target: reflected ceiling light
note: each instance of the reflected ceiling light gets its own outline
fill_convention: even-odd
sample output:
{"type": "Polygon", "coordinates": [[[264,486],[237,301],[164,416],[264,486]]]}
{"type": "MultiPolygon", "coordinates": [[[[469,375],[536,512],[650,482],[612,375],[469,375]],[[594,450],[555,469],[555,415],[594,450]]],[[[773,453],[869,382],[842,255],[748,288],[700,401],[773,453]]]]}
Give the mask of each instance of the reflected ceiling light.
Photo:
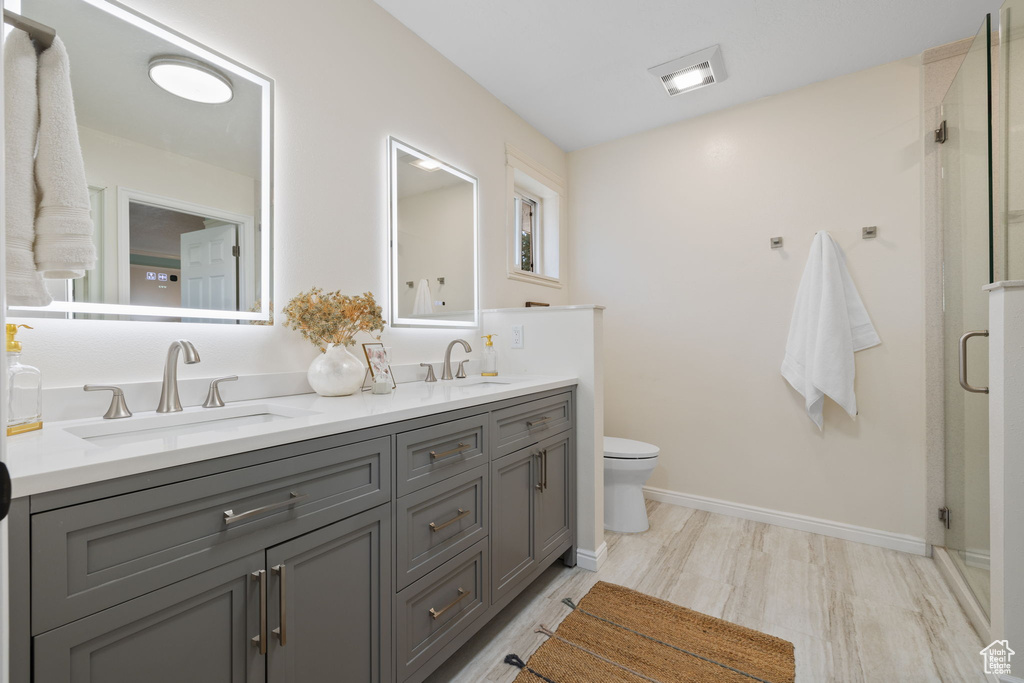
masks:
{"type": "Polygon", "coordinates": [[[152,81],[163,89],[175,95],[195,102],[211,104],[226,103],[233,98],[232,82],[224,75],[208,64],[192,58],[181,56],[160,56],[152,59],[149,63],[149,74],[152,81]]]}
{"type": "Polygon", "coordinates": [[[438,170],[442,163],[433,159],[415,158],[410,164],[424,170],[431,172],[438,170]]]}
{"type": "Polygon", "coordinates": [[[725,80],[727,75],[721,53],[720,46],[716,45],[693,54],[650,68],[648,72],[658,78],[670,96],[692,91],[725,80]]]}

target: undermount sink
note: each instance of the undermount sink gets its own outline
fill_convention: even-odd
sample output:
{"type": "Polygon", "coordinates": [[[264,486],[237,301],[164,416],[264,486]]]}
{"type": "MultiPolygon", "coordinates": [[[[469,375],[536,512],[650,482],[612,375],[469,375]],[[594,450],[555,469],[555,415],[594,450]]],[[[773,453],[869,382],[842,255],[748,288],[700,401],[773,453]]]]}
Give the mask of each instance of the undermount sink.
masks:
{"type": "Polygon", "coordinates": [[[190,409],[180,412],[133,417],[120,420],[106,420],[64,428],[69,434],[98,445],[115,446],[155,439],[161,439],[208,432],[224,432],[251,425],[274,422],[318,414],[311,411],[270,404],[256,404],[209,409],[190,409]]]}
{"type": "Polygon", "coordinates": [[[480,385],[489,384],[506,385],[514,383],[514,380],[506,379],[499,377],[492,377],[474,376],[464,379],[456,380],[457,385],[463,386],[472,385],[480,385]]]}

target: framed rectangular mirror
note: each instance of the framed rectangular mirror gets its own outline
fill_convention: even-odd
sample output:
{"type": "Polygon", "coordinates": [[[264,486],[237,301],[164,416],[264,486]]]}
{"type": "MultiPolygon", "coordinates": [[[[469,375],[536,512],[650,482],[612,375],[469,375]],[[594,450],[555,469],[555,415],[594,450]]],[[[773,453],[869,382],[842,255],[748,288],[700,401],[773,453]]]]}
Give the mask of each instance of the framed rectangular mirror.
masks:
{"type": "Polygon", "coordinates": [[[91,200],[98,259],[96,268],[79,280],[45,280],[54,302],[45,308],[11,307],[13,316],[238,323],[269,320],[272,277],[272,129],[273,83],[269,78],[119,4],[105,0],[6,0],[5,8],[54,29],[68,51],[79,134],[91,200]],[[198,73],[215,88],[208,98],[194,90],[188,96],[173,94],[174,82],[163,77],[198,73]]]}
{"type": "Polygon", "coordinates": [[[478,246],[478,197],[477,178],[390,136],[388,141],[390,224],[390,321],[392,326],[443,327],[473,328],[479,326],[478,246]]]}

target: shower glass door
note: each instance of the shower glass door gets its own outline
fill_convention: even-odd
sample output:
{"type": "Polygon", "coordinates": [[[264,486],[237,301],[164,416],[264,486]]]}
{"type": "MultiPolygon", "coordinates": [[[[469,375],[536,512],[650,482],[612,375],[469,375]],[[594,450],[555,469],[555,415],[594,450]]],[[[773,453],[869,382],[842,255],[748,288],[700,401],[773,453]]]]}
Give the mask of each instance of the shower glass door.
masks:
{"type": "MultiPolygon", "coordinates": [[[[989,609],[989,572],[988,395],[964,391],[959,382],[959,341],[964,332],[988,329],[988,294],[981,289],[994,279],[992,150],[990,17],[986,18],[942,104],[942,117],[945,121],[946,139],[940,148],[942,171],[944,347],[945,385],[945,491],[947,514],[946,546],[986,613],[989,609]]],[[[988,380],[988,344],[982,337],[969,342],[969,384],[986,387],[988,380]]]]}
{"type": "Polygon", "coordinates": [[[999,174],[995,247],[997,280],[1024,280],[1024,0],[1007,0],[1000,9],[999,28],[999,129],[998,142],[999,174]]]}

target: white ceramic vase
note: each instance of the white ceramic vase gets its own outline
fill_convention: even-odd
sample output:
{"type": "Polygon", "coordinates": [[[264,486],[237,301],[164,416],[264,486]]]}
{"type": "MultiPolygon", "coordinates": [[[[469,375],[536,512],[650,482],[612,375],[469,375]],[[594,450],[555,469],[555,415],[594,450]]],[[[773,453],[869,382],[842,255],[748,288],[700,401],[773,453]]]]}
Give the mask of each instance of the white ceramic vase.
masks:
{"type": "Polygon", "coordinates": [[[307,380],[315,392],[322,396],[344,396],[353,394],[361,387],[364,378],[365,368],[361,361],[343,345],[330,344],[325,352],[317,356],[311,364],[307,372],[307,380]]]}

